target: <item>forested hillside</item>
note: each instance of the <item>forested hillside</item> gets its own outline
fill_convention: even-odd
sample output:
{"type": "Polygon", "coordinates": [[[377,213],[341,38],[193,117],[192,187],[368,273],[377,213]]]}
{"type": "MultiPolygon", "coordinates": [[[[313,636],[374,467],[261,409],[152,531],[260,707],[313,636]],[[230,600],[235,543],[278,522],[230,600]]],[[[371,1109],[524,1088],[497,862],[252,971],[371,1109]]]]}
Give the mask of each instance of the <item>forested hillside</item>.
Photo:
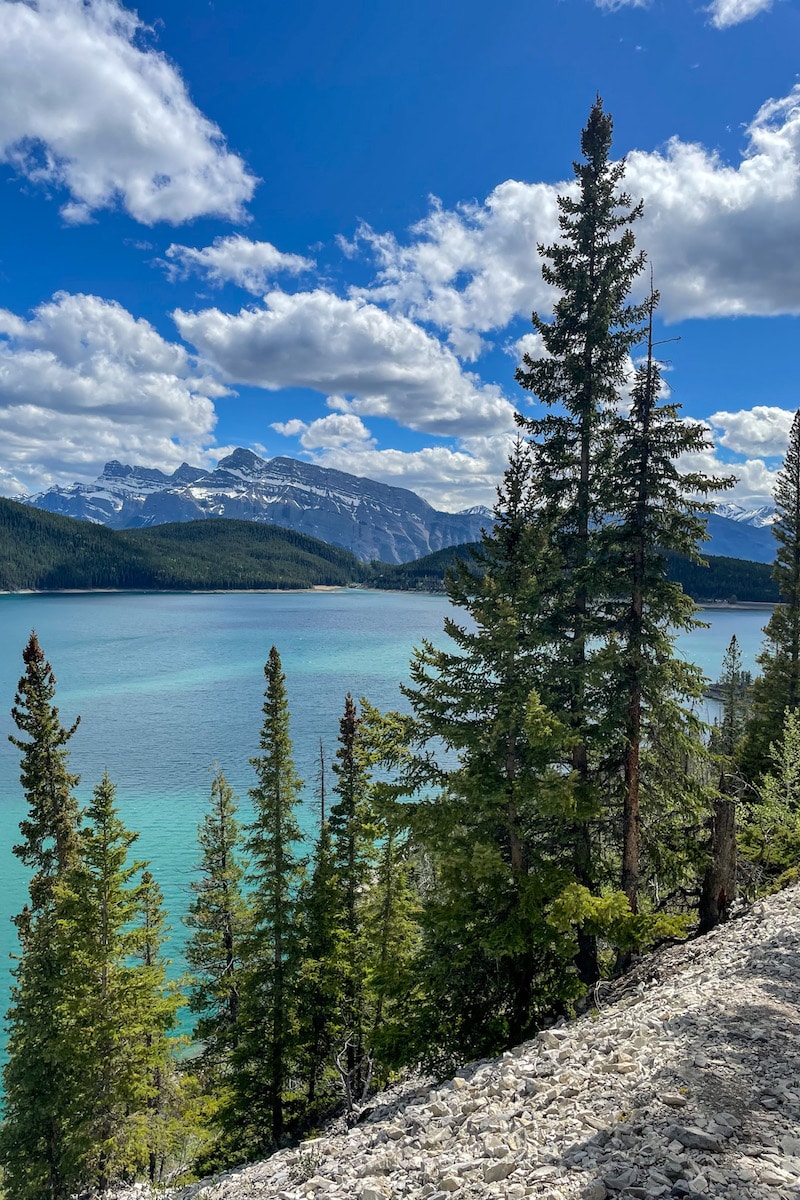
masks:
{"type": "MultiPolygon", "coordinates": [[[[290,530],[231,519],[168,524],[144,530],[118,531],[0,499],[0,590],[119,589],[232,589],[287,588],[358,584],[395,590],[443,591],[445,572],[460,558],[469,557],[470,544],[447,548],[406,564],[362,564],[351,553],[290,530]]],[[[699,566],[678,555],[669,554],[669,574],[694,600],[761,602],[777,601],[778,595],[769,565],[730,558],[708,557],[708,566],[699,566]]]]}
{"type": "Polygon", "coordinates": [[[106,528],[38,510],[0,498],[0,590],[54,590],[71,588],[213,589],[293,588],[320,585],[345,585],[362,580],[366,570],[352,554],[306,536],[280,528],[230,520],[210,520],[161,526],[147,530],[114,532],[106,528]]]}
{"type": "MultiPolygon", "coordinates": [[[[668,553],[668,579],[680,583],[687,594],[697,601],[776,602],[779,597],[778,588],[772,577],[772,567],[766,564],[725,557],[706,556],[706,565],[700,565],[674,553],[668,553]]],[[[445,571],[452,569],[457,559],[470,561],[470,551],[479,549],[477,542],[441,550],[413,562],[392,566],[377,564],[374,586],[405,590],[445,591],[445,571]]]]}

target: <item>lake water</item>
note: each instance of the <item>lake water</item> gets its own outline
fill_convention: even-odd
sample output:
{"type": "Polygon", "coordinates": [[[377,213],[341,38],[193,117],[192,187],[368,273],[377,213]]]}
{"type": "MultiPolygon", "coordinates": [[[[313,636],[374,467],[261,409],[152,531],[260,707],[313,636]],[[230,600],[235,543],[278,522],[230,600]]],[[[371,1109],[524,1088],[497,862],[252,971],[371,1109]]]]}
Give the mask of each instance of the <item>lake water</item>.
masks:
{"type": "MultiPolygon", "coordinates": [[[[346,590],[317,593],[1,595],[0,603],[0,1015],[7,1009],[10,961],[16,938],[10,919],[26,899],[27,873],[11,853],[25,809],[19,784],[19,754],[5,736],[14,730],[10,715],[25,642],[34,627],[57,676],[57,700],[64,725],[83,717],[71,744],[71,767],[83,776],[78,795],[84,803],[105,769],[117,787],[122,820],[141,833],[137,854],[148,859],[163,890],[173,929],[170,952],[178,972],[184,935],[179,918],[189,902],[189,882],[197,855],[195,837],[209,790],[211,765],[217,761],[242,799],[242,816],[249,812],[245,790],[254,782],[248,759],[257,752],[266,657],[273,642],[278,647],[286,674],[297,766],[301,776],[313,781],[320,737],[332,758],[346,691],[365,696],[381,709],[403,707],[398,684],[406,678],[411,649],[426,637],[443,644],[442,622],[450,607],[443,596],[346,590]]],[[[715,679],[732,633],[738,636],[746,666],[752,669],[769,609],[706,612],[709,628],[680,638],[680,651],[715,679]]]]}

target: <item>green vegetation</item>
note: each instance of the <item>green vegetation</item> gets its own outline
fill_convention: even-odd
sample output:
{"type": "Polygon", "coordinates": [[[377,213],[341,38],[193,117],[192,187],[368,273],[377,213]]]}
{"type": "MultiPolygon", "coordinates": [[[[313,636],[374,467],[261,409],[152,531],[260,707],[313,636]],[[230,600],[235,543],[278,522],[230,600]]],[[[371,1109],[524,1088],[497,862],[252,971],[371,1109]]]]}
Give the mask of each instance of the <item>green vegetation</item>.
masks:
{"type": "Polygon", "coordinates": [[[33,633],[23,654],[25,666],[12,715],[23,737],[11,739],[22,752],[22,782],[29,808],[15,853],[31,869],[30,902],[16,919],[20,942],[9,1020],[8,1060],[3,1073],[6,1105],[0,1140],[3,1183],[14,1200],[66,1200],[84,1189],[102,1193],[112,1180],[143,1173],[155,1182],[174,1147],[167,1096],[175,1088],[170,1033],[180,1001],[167,987],[158,934],[163,925],[160,897],[142,863],[128,862],[128,851],[136,838],[117,819],[112,783],[104,776],[86,813],[80,813],[72,791],[79,780],[68,771],[68,742],[75,728],[64,729],[54,703],[55,677],[33,633]]]}
{"type": "Polygon", "coordinates": [[[193,897],[185,922],[192,932],[185,951],[192,978],[188,1005],[197,1018],[193,1032],[200,1048],[191,1065],[201,1093],[207,1098],[207,1125],[219,1144],[204,1167],[213,1168],[215,1160],[230,1158],[238,1146],[238,1130],[229,1128],[232,1064],[239,1042],[239,1016],[243,966],[243,946],[248,924],[248,909],[243,893],[244,868],[241,862],[241,839],[235,799],[222,771],[217,769],[212,785],[208,811],[198,831],[198,842],[201,855],[197,875],[191,885],[193,897]]]}
{"type": "MultiPolygon", "coordinates": [[[[703,562],[697,562],[668,550],[665,555],[667,579],[680,585],[687,596],[699,603],[776,603],[780,595],[769,565],[721,556],[705,556],[703,562]]],[[[474,551],[479,549],[479,543],[470,543],[444,549],[409,563],[396,565],[374,564],[376,573],[369,585],[394,590],[445,592],[445,574],[455,568],[457,561],[469,562],[474,551]]]]}
{"type": "MultiPolygon", "coordinates": [[[[552,324],[533,316],[547,356],[527,359],[518,379],[545,404],[544,417],[522,419],[497,498],[491,531],[463,555],[451,550],[402,568],[364,567],[347,554],[281,530],[219,520],[116,535],[10,504],[2,508],[15,532],[8,570],[52,580],[96,570],[161,586],[248,586],[329,581],[414,586],[440,578],[454,609],[445,622],[446,648],[425,641],[413,655],[406,695],[411,712],[384,714],[346,694],[328,808],[324,749],[320,747],[319,823],[314,847],[305,844],[294,812],[304,793],[294,767],[285,681],[277,648],[269,653],[259,752],[252,758],[254,821],[241,833],[230,788],[217,770],[205,819],[189,917],[190,1007],[196,1015],[195,1050],[176,1065],[175,998],[164,982],[162,894],[144,864],[128,861],[135,838],[118,820],[110,780],[102,779],[85,814],[78,810],[66,749],[73,731],[60,724],[51,669],[32,633],[13,711],[28,811],[15,852],[31,872],[30,903],[16,919],[22,949],[15,973],[0,1155],[7,1195],[17,1200],[66,1200],[141,1176],[154,1181],[262,1155],[298,1137],[334,1111],[358,1109],[375,1083],[421,1063],[440,1069],[507,1049],[583,999],[599,977],[624,970],[632,955],[662,938],[724,921],[741,881],[749,894],[797,877],[800,851],[800,413],[779,482],[776,581],[783,602],[767,626],[762,676],[751,685],[733,638],[717,688],[724,712],[708,739],[694,712],[703,677],[674,651],[675,632],[696,623],[680,574],[708,572],[695,552],[710,495],[728,482],[678,470],[675,459],[704,447],[704,432],[664,399],[652,345],[653,292],[643,306],[629,306],[628,292],[641,264],[631,229],[640,211],[619,188],[623,168],[609,162],[611,123],[598,100],[584,132],[575,194],[560,201],[563,241],[544,250],[544,276],[560,293],[552,324]],[[637,369],[627,414],[619,403],[627,358],[644,333],[647,355],[637,369]]],[[[718,586],[743,579],[722,559],[718,586]]]]}
{"type": "Polygon", "coordinates": [[[265,669],[266,685],[259,755],[250,760],[258,781],[250,793],[257,815],[247,830],[245,849],[249,859],[247,874],[251,892],[243,955],[241,1003],[236,1046],[232,1058],[232,1097],[229,1121],[239,1130],[240,1148],[254,1156],[280,1146],[285,1131],[285,1093],[288,1088],[290,1055],[295,1046],[298,1020],[296,998],[300,967],[300,944],[296,902],[298,889],[306,869],[296,850],[301,835],[295,812],[303,782],[295,774],[285,682],[279,654],[273,645],[265,669]]]}
{"type": "MultiPolygon", "coordinates": [[[[0,590],[124,589],[139,590],[236,590],[358,585],[395,590],[445,591],[445,575],[457,558],[465,558],[478,544],[450,547],[405,564],[362,563],[349,552],[283,528],[240,521],[215,519],[160,526],[145,530],[117,532],[68,517],[52,514],[0,498],[0,590]]],[[[780,594],[769,565],[710,555],[704,565],[667,552],[668,576],[696,601],[776,602],[780,594]]]]}
{"type": "Polygon", "coordinates": [[[777,554],[772,575],[780,593],[781,603],[777,605],[765,629],[765,644],[757,660],[763,672],[754,684],[752,696],[752,716],[742,750],[742,759],[748,776],[755,781],[769,769],[774,747],[782,740],[785,712],[796,710],[800,701],[800,410],[793,421],[784,466],[779,474],[774,496],[778,518],[772,526],[777,543],[777,554]]]}
{"type": "Polygon", "coordinates": [[[250,522],[218,519],[163,525],[151,529],[116,531],[0,499],[0,590],[115,589],[155,589],[160,590],[302,588],[319,585],[346,585],[362,581],[369,572],[351,553],[293,531],[250,522]]]}

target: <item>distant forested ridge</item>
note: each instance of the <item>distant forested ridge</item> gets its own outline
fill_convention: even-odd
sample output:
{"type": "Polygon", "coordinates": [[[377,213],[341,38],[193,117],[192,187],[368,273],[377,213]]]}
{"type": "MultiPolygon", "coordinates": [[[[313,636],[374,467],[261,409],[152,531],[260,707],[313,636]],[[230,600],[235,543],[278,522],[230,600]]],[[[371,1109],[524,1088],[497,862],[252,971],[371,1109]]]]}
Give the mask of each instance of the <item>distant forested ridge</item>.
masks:
{"type": "Polygon", "coordinates": [[[305,535],[276,527],[226,519],[168,524],[145,530],[119,531],[27,507],[13,501],[0,499],[0,590],[119,589],[152,589],[156,590],[298,588],[322,585],[347,585],[360,582],[368,572],[353,554],[305,535]]]}
{"type": "MultiPolygon", "coordinates": [[[[447,548],[406,564],[362,563],[351,553],[308,536],[278,527],[228,519],[211,519],[162,525],[147,529],[118,531],[0,499],[0,590],[129,589],[159,590],[293,588],[360,585],[395,590],[444,591],[444,574],[458,559],[468,558],[471,544],[447,548]]],[[[773,602],[779,598],[769,565],[732,558],[708,557],[708,567],[698,565],[676,555],[668,555],[669,573],[694,600],[718,601],[773,602]]]]}
{"type": "MultiPolygon", "coordinates": [[[[697,601],[732,601],[756,603],[760,602],[773,603],[779,599],[777,586],[772,577],[772,567],[767,564],[726,557],[706,556],[707,566],[697,564],[675,554],[667,554],[668,578],[680,583],[687,594],[697,601]]],[[[469,560],[471,550],[478,550],[478,543],[443,549],[416,561],[394,566],[375,564],[374,586],[403,590],[444,591],[444,573],[453,567],[457,559],[469,560]]]]}

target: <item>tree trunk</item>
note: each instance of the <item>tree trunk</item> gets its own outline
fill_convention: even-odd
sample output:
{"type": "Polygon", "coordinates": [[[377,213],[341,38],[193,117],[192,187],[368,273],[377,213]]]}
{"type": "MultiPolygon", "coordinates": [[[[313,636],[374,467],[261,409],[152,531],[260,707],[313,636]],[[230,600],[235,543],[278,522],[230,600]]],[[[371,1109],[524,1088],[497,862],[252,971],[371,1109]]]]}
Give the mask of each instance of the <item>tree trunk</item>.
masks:
{"type": "Polygon", "coordinates": [[[737,854],[736,841],[736,803],[728,798],[721,798],[714,802],[711,823],[711,859],[704,875],[699,909],[700,931],[707,932],[721,922],[727,919],[729,906],[736,897],[737,854]]]}

